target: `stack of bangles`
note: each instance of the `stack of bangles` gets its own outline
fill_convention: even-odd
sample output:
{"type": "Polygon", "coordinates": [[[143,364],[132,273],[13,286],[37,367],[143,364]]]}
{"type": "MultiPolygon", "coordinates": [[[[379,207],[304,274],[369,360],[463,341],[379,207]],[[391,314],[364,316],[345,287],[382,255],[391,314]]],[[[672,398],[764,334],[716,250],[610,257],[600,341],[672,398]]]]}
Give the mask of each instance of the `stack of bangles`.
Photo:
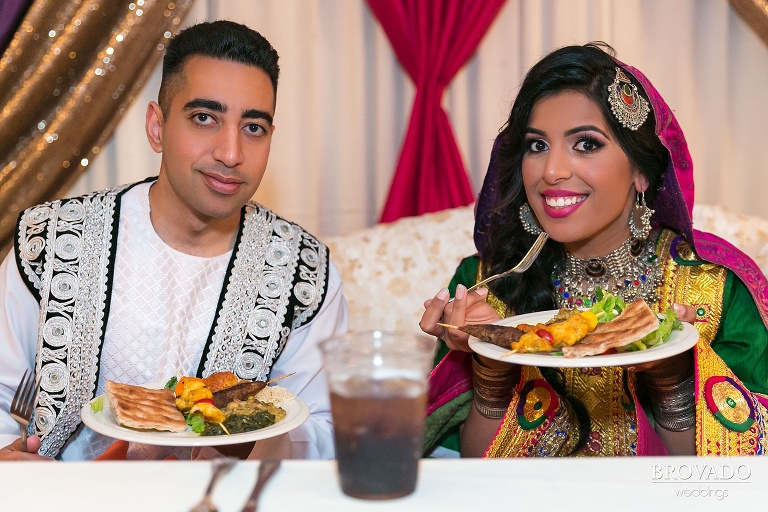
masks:
{"type": "Polygon", "coordinates": [[[656,423],[663,428],[669,431],[680,432],[694,427],[695,423],[694,380],[693,375],[683,379],[678,375],[667,378],[660,378],[646,379],[646,385],[650,393],[651,407],[656,423]]]}
{"type": "Polygon", "coordinates": [[[486,418],[499,419],[503,417],[513,396],[514,388],[518,384],[520,376],[520,367],[516,365],[509,365],[503,368],[489,368],[481,364],[478,359],[477,354],[473,354],[473,370],[474,404],[479,413],[486,418]]]}

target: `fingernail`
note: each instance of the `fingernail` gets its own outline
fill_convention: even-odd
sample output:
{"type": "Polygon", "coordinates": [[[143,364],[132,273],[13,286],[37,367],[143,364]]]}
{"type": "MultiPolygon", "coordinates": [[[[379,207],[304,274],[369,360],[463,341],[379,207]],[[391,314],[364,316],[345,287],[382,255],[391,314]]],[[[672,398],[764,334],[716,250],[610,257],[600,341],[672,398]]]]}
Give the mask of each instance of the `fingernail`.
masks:
{"type": "Polygon", "coordinates": [[[467,288],[463,285],[459,284],[456,288],[456,292],[455,297],[457,300],[466,298],[467,290],[467,288]]]}
{"type": "Polygon", "coordinates": [[[487,296],[489,291],[487,288],[480,288],[474,291],[476,293],[482,297],[487,296]]]}
{"type": "Polygon", "coordinates": [[[680,315],[684,313],[685,313],[685,308],[683,305],[676,303],[674,303],[672,307],[676,314],[680,315]]]}
{"type": "Polygon", "coordinates": [[[435,297],[436,299],[441,300],[445,300],[449,298],[449,290],[446,288],[444,288],[439,291],[435,297]]]}

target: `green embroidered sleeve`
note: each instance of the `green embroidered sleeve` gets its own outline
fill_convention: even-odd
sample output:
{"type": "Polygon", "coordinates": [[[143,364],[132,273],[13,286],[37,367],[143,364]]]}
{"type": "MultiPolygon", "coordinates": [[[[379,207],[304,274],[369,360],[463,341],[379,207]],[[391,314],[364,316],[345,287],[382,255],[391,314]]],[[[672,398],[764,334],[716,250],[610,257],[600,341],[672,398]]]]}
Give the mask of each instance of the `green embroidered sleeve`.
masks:
{"type": "Polygon", "coordinates": [[[719,355],[750,391],[764,394],[768,393],[768,334],[749,290],[733,273],[728,272],[723,293],[723,311],[717,334],[711,344],[712,349],[719,355]]]}

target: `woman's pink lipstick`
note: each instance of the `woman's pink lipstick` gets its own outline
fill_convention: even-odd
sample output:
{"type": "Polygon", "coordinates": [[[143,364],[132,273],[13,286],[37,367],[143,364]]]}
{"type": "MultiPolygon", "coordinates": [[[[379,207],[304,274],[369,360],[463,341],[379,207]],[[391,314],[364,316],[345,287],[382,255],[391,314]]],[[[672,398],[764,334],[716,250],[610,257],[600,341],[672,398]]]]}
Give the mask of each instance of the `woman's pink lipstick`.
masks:
{"type": "Polygon", "coordinates": [[[564,218],[574,213],[581,205],[587,197],[587,195],[565,190],[549,190],[542,193],[542,207],[544,212],[549,216],[553,218],[564,218]]]}

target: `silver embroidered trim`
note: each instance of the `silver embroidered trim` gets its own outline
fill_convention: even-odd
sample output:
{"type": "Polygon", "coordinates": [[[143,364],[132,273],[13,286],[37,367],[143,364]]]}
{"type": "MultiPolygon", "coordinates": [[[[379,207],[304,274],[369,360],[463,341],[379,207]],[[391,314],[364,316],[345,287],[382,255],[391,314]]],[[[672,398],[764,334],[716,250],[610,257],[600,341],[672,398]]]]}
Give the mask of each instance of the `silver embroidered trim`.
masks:
{"type": "Polygon", "coordinates": [[[328,261],[327,248],[301,228],[277,216],[268,209],[255,203],[249,203],[246,208],[246,217],[240,244],[235,255],[232,271],[204,366],[203,374],[232,370],[243,379],[266,380],[273,364],[280,354],[291,331],[305,323],[317,310],[324,295],[328,261]],[[290,316],[287,306],[293,302],[299,302],[290,316]],[[285,324],[292,318],[290,327],[285,324]]]}
{"type": "Polygon", "coordinates": [[[107,296],[107,277],[112,224],[117,196],[125,187],[119,187],[108,191],[94,193],[83,197],[57,201],[31,208],[24,213],[19,228],[19,246],[23,272],[40,294],[40,311],[36,369],[39,391],[34,417],[34,430],[42,439],[40,454],[55,457],[80,423],[80,410],[92,397],[95,390],[99,348],[104,326],[104,308],[107,296]]]}

